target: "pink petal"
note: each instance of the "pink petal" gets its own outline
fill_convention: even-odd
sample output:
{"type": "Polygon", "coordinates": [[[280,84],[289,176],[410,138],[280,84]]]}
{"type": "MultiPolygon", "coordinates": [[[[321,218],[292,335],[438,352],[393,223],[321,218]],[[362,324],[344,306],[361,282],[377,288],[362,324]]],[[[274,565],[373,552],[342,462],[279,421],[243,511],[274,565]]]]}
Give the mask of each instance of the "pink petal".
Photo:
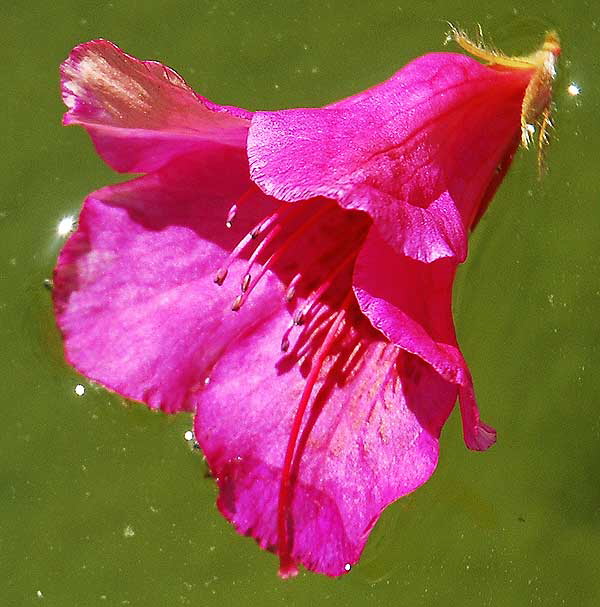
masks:
{"type": "MultiPolygon", "coordinates": [[[[81,214],[77,231],[72,235],[61,252],[55,272],[53,293],[58,324],[64,335],[66,357],[80,372],[128,398],[139,400],[166,411],[194,410],[195,392],[209,374],[212,366],[223,350],[253,323],[272,314],[274,303],[280,300],[270,295],[273,279],[268,277],[257,287],[250,302],[237,314],[231,313],[231,303],[237,294],[236,285],[215,287],[214,276],[230,249],[258,219],[247,212],[230,231],[223,226],[231,201],[248,187],[247,164],[242,151],[230,149],[208,163],[205,158],[193,156],[176,160],[166,169],[130,182],[101,189],[88,197],[81,214]]],[[[272,208],[272,203],[265,201],[256,205],[256,212],[261,216],[272,208]]]]}
{"type": "MultiPolygon", "coordinates": [[[[371,530],[385,506],[415,489],[429,478],[437,463],[439,432],[456,399],[456,389],[421,361],[374,337],[372,330],[366,327],[362,356],[344,372],[334,352],[322,371],[304,419],[294,467],[293,496],[289,516],[292,543],[290,559],[282,562],[282,576],[294,574],[294,561],[327,575],[341,575],[357,562],[371,530]]],[[[277,528],[279,492],[284,458],[296,409],[306,384],[306,377],[298,366],[287,367],[284,356],[273,345],[286,327],[285,317],[272,322],[255,325],[252,334],[242,335],[213,368],[210,384],[201,391],[194,430],[220,488],[218,507],[240,532],[255,537],[262,547],[282,553],[277,528]]]]}
{"type": "Polygon", "coordinates": [[[425,262],[452,256],[461,262],[466,254],[465,230],[470,227],[498,166],[508,154],[519,132],[521,104],[531,73],[525,70],[500,71],[486,67],[467,57],[453,54],[437,53],[418,58],[381,85],[323,109],[304,109],[255,113],[247,140],[252,178],[265,192],[282,200],[294,201],[324,195],[339,201],[346,207],[368,211],[381,235],[397,252],[425,262]]]}
{"type": "Polygon", "coordinates": [[[124,172],[147,172],[163,166],[173,158],[192,151],[208,153],[217,146],[245,147],[251,113],[238,108],[217,105],[196,94],[175,71],[154,61],[141,61],[125,53],[112,43],[104,40],[96,40],[76,47],[61,67],[63,99],[69,109],[64,118],[64,124],[80,124],[88,130],[100,155],[116,170],[124,172]]]}
{"type": "Polygon", "coordinates": [[[376,329],[380,331],[394,344],[416,355],[429,364],[447,381],[458,385],[465,442],[469,448],[480,450],[488,448],[495,442],[495,431],[480,420],[474,394],[472,380],[466,363],[457,345],[451,309],[452,289],[456,266],[452,260],[442,259],[432,263],[426,264],[398,254],[383,239],[374,226],[370,231],[357,259],[354,272],[354,289],[360,308],[376,329]]]}

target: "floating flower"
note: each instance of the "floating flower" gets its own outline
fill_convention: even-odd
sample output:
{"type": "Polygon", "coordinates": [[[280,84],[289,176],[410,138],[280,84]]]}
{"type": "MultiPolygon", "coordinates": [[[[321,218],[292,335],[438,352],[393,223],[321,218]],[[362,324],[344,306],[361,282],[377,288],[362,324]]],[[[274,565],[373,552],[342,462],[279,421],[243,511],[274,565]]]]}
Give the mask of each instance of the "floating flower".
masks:
{"type": "Polygon", "coordinates": [[[458,397],[467,447],[482,450],[494,443],[495,431],[480,421],[471,376],[457,344],[451,312],[452,287],[457,265],[466,258],[468,233],[481,216],[510,163],[519,141],[528,144],[536,124],[545,132],[549,120],[550,86],[559,49],[556,35],[548,35],[544,48],[528,58],[509,58],[483,50],[456,31],[456,40],[491,65],[486,66],[460,54],[436,53],[419,57],[381,85],[323,108],[257,112],[217,105],[194,92],[176,73],[158,63],[136,60],[105,40],[79,45],[62,66],[62,93],[68,108],[64,123],[84,125],[104,160],[118,171],[143,173],[135,180],[97,190],[86,199],[76,228],[60,254],[54,276],[54,303],[68,361],[83,374],[122,395],[167,412],[195,412],[195,433],[219,486],[218,508],[237,529],[279,555],[281,576],[294,575],[297,563],[332,576],[345,573],[357,562],[369,534],[385,506],[426,482],[436,467],[440,432],[458,397]]]}

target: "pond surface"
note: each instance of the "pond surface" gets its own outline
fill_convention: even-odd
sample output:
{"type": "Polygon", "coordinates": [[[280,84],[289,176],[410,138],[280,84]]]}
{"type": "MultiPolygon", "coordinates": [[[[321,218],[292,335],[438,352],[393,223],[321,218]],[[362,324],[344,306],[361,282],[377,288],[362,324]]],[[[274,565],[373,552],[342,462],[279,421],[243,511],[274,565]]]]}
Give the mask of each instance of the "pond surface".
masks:
{"type": "Polygon", "coordinates": [[[7,607],[37,605],[64,607],[283,604],[460,606],[597,605],[600,594],[600,373],[600,204],[598,172],[600,11],[595,2],[476,2],[476,10],[462,2],[220,2],[139,2],[5,2],[0,10],[4,50],[2,95],[4,147],[0,208],[0,376],[2,383],[0,538],[0,604],[7,607]],[[474,377],[483,416],[498,429],[498,444],[483,455],[465,450],[456,414],[442,435],[440,465],[430,483],[388,509],[375,529],[360,564],[349,575],[337,580],[306,573],[286,583],[276,578],[277,559],[236,534],[214,508],[215,489],[200,456],[183,437],[192,424],[189,415],[170,417],[127,403],[84,380],[65,365],[44,279],[49,277],[62,240],[56,229],[62,218],[75,214],[87,192],[120,178],[100,162],[82,129],[62,129],[57,69],[73,45],[97,37],[109,38],[137,57],[158,59],[178,70],[198,91],[216,101],[254,109],[321,105],[378,83],[418,54],[443,48],[447,18],[475,32],[477,22],[506,53],[525,53],[536,47],[546,28],[560,31],[564,50],[556,92],[556,125],[549,154],[550,174],[537,181],[534,153],[521,153],[472,240],[470,258],[460,274],[455,299],[459,337],[474,377]],[[580,96],[568,95],[571,82],[581,88],[580,96]]]}

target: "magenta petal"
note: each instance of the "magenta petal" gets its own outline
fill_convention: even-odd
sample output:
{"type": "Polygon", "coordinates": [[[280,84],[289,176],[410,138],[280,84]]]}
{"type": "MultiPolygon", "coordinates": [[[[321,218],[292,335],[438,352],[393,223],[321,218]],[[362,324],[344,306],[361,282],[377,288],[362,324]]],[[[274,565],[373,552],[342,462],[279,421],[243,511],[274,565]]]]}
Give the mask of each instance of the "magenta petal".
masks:
{"type": "Polygon", "coordinates": [[[443,259],[433,263],[425,264],[397,254],[381,237],[373,226],[357,259],[354,274],[354,289],[360,308],[376,329],[382,332],[391,342],[416,355],[428,363],[447,381],[458,385],[465,442],[469,448],[480,450],[488,448],[495,442],[495,431],[480,420],[474,394],[471,376],[456,341],[451,308],[452,288],[456,267],[452,261],[443,259]]]}
{"type": "Polygon", "coordinates": [[[367,91],[323,109],[304,109],[255,113],[247,140],[252,179],[268,194],[289,202],[317,196],[326,196],[337,200],[346,207],[364,210],[370,214],[384,239],[398,252],[425,263],[447,256],[462,261],[466,253],[466,232],[498,167],[519,130],[519,115],[524,92],[531,75],[527,70],[495,71],[464,56],[440,53],[427,55],[412,62],[387,81],[367,91]]]}
{"type": "Polygon", "coordinates": [[[459,399],[463,430],[464,441],[468,448],[481,451],[486,450],[496,442],[496,430],[480,420],[479,411],[476,402],[472,382],[470,379],[459,389],[459,399]]]}
{"type": "Polygon", "coordinates": [[[426,360],[449,381],[457,382],[461,371],[455,360],[448,357],[445,347],[439,344],[455,345],[456,341],[451,310],[452,283],[457,266],[447,259],[428,264],[397,254],[383,239],[373,225],[359,253],[355,266],[353,282],[355,293],[361,309],[375,327],[394,343],[426,360]]]}
{"type": "Polygon", "coordinates": [[[112,43],[104,40],[96,40],[76,47],[61,67],[63,98],[69,109],[64,118],[64,124],[80,124],[88,130],[100,155],[116,170],[124,172],[147,172],[163,166],[173,158],[192,151],[207,153],[216,146],[245,147],[251,113],[239,108],[217,105],[196,94],[175,71],[154,61],[141,61],[125,53],[112,43]]]}
{"type": "Polygon", "coordinates": [[[231,231],[224,228],[225,217],[232,200],[247,188],[247,166],[243,153],[233,150],[210,163],[195,157],[176,160],[169,168],[124,184],[104,188],[90,195],[84,205],[77,230],[70,238],[61,252],[55,272],[53,293],[58,324],[64,335],[67,360],[82,373],[127,397],[167,411],[194,410],[194,393],[209,374],[212,365],[229,343],[258,319],[270,314],[274,298],[270,296],[271,278],[267,277],[256,289],[250,302],[237,314],[231,313],[231,303],[237,293],[234,285],[217,288],[213,281],[215,273],[234,244],[256,219],[247,215],[231,231]]]}
{"type": "MultiPolygon", "coordinates": [[[[293,562],[301,563],[311,570],[339,576],[358,560],[370,532],[385,506],[415,489],[429,478],[437,464],[439,432],[456,399],[456,387],[442,379],[430,366],[382,341],[367,341],[357,369],[344,373],[330,360],[320,376],[302,426],[293,478],[293,496],[289,519],[291,532],[291,562],[284,562],[283,575],[293,573],[293,562]]],[[[220,488],[219,508],[240,532],[256,537],[261,546],[281,553],[277,526],[279,490],[283,472],[282,466],[296,407],[307,380],[296,365],[286,371],[283,354],[273,347],[289,321],[284,316],[254,325],[252,333],[241,336],[213,368],[210,383],[200,392],[195,427],[196,435],[220,488]]]]}

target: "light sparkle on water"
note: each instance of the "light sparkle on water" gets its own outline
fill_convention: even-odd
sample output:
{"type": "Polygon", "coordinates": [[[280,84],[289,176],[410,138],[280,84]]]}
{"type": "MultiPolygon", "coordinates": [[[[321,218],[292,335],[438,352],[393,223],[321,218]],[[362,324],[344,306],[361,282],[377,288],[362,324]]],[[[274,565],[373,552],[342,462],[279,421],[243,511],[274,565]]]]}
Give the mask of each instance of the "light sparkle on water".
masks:
{"type": "Polygon", "coordinates": [[[132,526],[128,525],[124,528],[123,532],[123,536],[127,538],[130,538],[135,536],[135,532],[132,526]]]}
{"type": "Polygon", "coordinates": [[[72,216],[64,216],[59,222],[56,229],[58,236],[63,238],[69,235],[73,230],[75,226],[75,218],[72,216]]]}

